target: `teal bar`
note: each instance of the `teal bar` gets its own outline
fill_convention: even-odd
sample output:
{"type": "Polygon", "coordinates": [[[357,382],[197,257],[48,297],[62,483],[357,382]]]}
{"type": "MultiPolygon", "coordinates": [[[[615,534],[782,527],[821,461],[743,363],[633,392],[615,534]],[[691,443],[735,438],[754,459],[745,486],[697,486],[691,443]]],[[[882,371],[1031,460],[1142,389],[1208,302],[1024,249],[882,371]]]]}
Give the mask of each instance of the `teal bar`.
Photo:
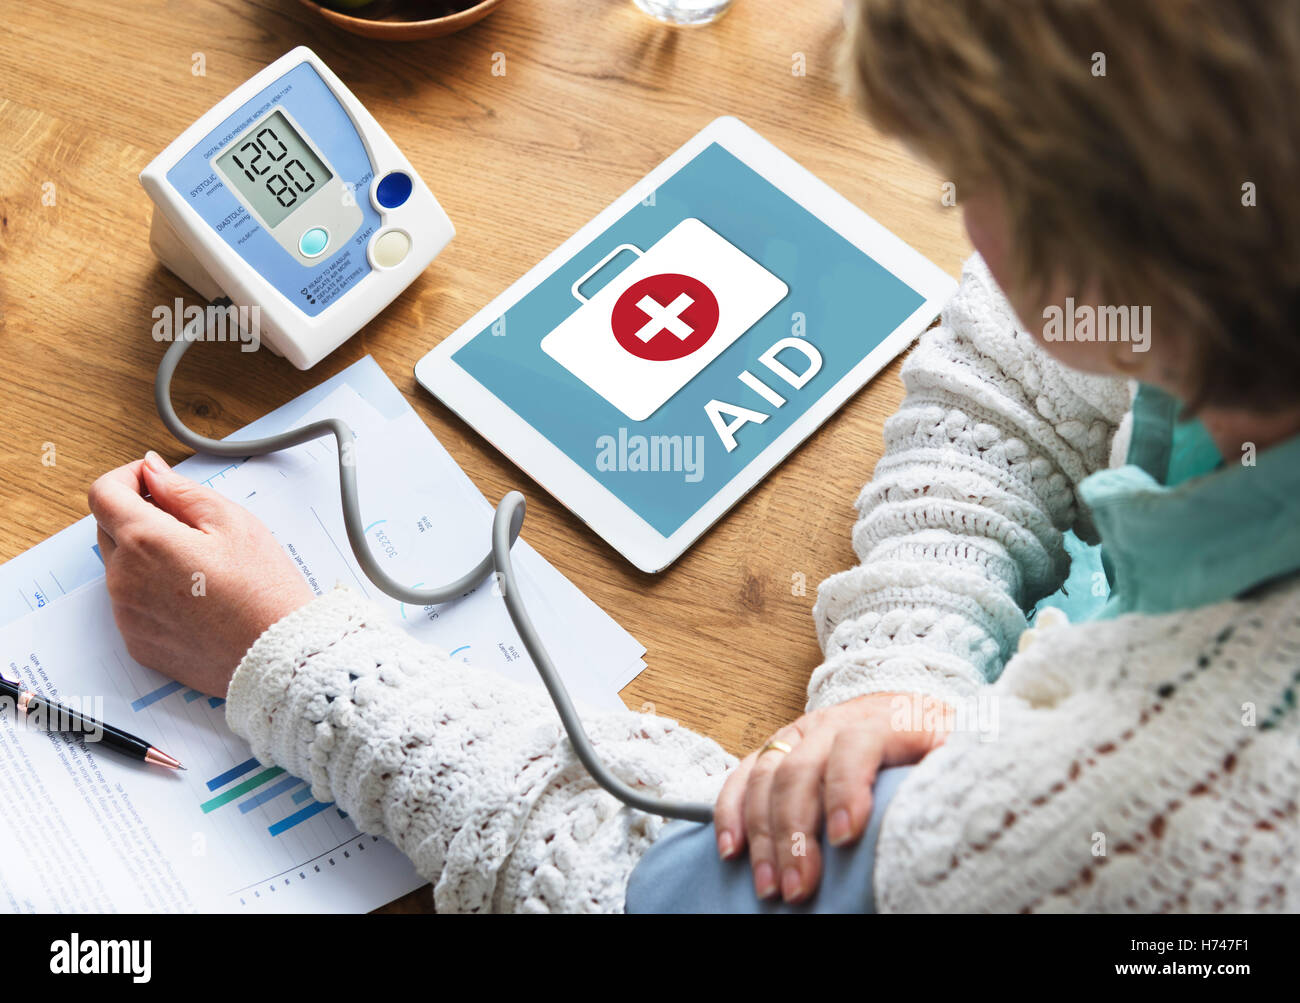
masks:
{"type": "Polygon", "coordinates": [[[209,813],[253,790],[285,772],[281,767],[272,767],[254,776],[246,781],[208,801],[201,804],[201,810],[205,813],[209,813]]]}

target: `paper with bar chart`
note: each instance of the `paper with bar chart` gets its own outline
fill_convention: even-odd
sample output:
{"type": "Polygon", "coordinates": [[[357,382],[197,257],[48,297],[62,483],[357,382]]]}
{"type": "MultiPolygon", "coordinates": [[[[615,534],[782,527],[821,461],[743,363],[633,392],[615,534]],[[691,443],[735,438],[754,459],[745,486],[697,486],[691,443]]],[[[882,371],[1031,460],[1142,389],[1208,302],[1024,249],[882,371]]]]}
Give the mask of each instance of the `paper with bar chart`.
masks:
{"type": "Polygon", "coordinates": [[[410,863],[387,842],[359,833],[335,806],[314,799],[304,781],[252,759],[248,746],[226,728],[221,701],[201,695],[138,665],[128,655],[115,628],[106,589],[91,583],[62,600],[46,614],[21,619],[0,633],[8,657],[5,674],[143,737],[180,759],[188,769],[180,774],[141,765],[94,744],[45,734],[39,721],[21,722],[10,712],[0,716],[0,843],[15,850],[0,866],[0,905],[16,912],[197,911],[351,911],[373,908],[421,885],[410,863]]]}
{"type": "MultiPolygon", "coordinates": [[[[29,688],[140,735],[181,760],[188,770],[179,774],[139,764],[90,743],[47,734],[9,712],[0,717],[0,845],[17,851],[0,855],[0,911],[365,911],[423,884],[407,860],[385,840],[360,833],[339,807],[315,796],[305,781],[253,758],[247,745],[226,727],[223,701],[188,688],[131,660],[116,629],[101,573],[0,629],[0,667],[29,688]]],[[[275,456],[210,467],[204,480],[260,515],[317,593],[342,583],[376,600],[397,625],[473,666],[537,685],[533,668],[489,580],[457,602],[417,610],[384,597],[361,574],[348,548],[338,500],[336,456],[333,440],[319,440],[275,456]]],[[[294,424],[328,414],[342,416],[355,431],[367,539],[393,575],[410,583],[457,576],[483,553],[492,509],[415,414],[403,406],[383,416],[345,382],[338,382],[312,407],[295,415],[294,424]]],[[[574,698],[592,706],[620,706],[616,691],[642,668],[644,648],[522,540],[514,549],[520,588],[574,698]]],[[[22,598],[31,608],[33,561],[0,566],[0,595],[22,598]]],[[[40,555],[45,566],[71,567],[70,549],[87,547],[79,524],[64,532],[65,542],[40,555]]]]}

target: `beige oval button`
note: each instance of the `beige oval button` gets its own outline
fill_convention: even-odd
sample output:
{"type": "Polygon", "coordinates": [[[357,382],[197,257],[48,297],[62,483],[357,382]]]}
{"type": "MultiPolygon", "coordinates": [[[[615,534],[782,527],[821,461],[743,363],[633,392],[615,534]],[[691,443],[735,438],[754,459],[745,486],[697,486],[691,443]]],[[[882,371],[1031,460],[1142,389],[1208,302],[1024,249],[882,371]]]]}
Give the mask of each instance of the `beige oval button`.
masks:
{"type": "Polygon", "coordinates": [[[372,246],[372,257],[376,264],[382,267],[393,267],[400,263],[410,251],[411,241],[407,234],[399,230],[389,230],[376,238],[372,246]]]}

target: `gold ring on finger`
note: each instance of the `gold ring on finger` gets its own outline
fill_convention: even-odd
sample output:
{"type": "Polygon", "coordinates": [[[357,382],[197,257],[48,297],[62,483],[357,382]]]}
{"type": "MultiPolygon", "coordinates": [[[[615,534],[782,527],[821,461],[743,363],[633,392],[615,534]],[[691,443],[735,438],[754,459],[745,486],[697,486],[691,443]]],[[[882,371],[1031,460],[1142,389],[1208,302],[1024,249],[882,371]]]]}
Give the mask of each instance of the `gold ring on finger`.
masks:
{"type": "Polygon", "coordinates": [[[773,738],[766,743],[759,752],[759,757],[769,751],[777,751],[783,754],[788,754],[793,751],[793,747],[788,743],[779,739],[773,738]]]}

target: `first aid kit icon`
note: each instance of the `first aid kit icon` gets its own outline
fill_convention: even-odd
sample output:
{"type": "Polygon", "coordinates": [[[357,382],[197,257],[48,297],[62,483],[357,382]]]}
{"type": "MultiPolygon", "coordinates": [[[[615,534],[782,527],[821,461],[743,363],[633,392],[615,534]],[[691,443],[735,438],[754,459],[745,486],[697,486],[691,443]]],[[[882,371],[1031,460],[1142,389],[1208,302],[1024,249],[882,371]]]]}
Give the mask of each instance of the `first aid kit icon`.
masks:
{"type": "Polygon", "coordinates": [[[688,217],[644,251],[630,243],[617,246],[574,283],[571,292],[581,305],[540,341],[542,350],[631,420],[644,421],[683,388],[788,294],[788,285],[699,220],[688,217]],[[638,257],[588,300],[579,288],[624,250],[638,257]]]}

